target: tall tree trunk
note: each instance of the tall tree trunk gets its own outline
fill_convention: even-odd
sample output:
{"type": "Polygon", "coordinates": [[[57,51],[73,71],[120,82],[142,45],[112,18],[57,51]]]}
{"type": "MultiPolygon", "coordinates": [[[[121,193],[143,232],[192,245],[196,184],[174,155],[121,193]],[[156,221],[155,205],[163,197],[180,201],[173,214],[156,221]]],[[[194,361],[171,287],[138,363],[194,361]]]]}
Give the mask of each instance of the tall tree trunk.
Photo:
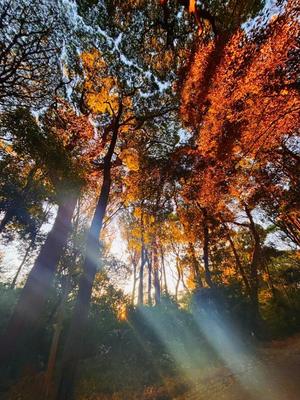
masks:
{"type": "Polygon", "coordinates": [[[194,279],[196,286],[196,288],[202,288],[203,286],[203,285],[200,272],[199,263],[196,256],[195,251],[194,245],[190,242],[189,241],[188,247],[190,255],[192,260],[192,264],[194,279]]]}
{"type": "Polygon", "coordinates": [[[267,263],[263,263],[266,265],[264,265],[265,271],[267,275],[267,284],[272,294],[274,300],[279,301],[280,297],[279,298],[278,293],[275,288],[274,283],[269,267],[267,263]]]}
{"type": "Polygon", "coordinates": [[[122,106],[120,105],[118,113],[113,122],[112,136],[109,147],[103,161],[103,180],[99,198],[92,221],[87,240],[86,253],[82,274],[80,278],[78,296],[71,321],[62,359],[62,368],[57,396],[58,400],[69,400],[74,399],[74,384],[78,362],[82,356],[84,331],[87,323],[90,302],[93,284],[97,270],[100,257],[100,245],[99,240],[108,203],[111,186],[111,163],[117,140],[119,128],[119,122],[122,111],[122,106]]]}
{"type": "Polygon", "coordinates": [[[65,307],[67,300],[70,288],[70,274],[64,276],[64,279],[62,283],[62,292],[60,304],[58,308],[57,313],[56,320],[54,325],[54,329],[49,355],[47,369],[45,379],[45,400],[49,397],[53,383],[53,379],[55,367],[57,356],[59,342],[63,326],[63,322],[65,310],[65,307]]]}
{"type": "Polygon", "coordinates": [[[32,337],[38,326],[38,322],[41,316],[61,255],[66,244],[71,227],[71,223],[78,196],[78,194],[73,192],[65,196],[60,203],[58,209],[55,221],[52,227],[28,277],[17,304],[10,319],[4,336],[0,342],[0,362],[6,364],[8,360],[13,358],[24,345],[29,336],[32,337]]]}
{"type": "Polygon", "coordinates": [[[144,275],[145,257],[145,251],[144,244],[142,244],[141,251],[141,255],[139,275],[139,279],[138,296],[138,305],[143,305],[144,301],[144,275]]]}
{"type": "Polygon", "coordinates": [[[27,260],[29,254],[33,247],[33,245],[32,240],[31,242],[27,248],[22,260],[12,281],[10,286],[12,290],[13,289],[14,289],[16,285],[17,280],[21,271],[27,260]]]}
{"type": "Polygon", "coordinates": [[[136,273],[137,275],[137,266],[135,261],[133,261],[133,284],[131,297],[131,301],[132,305],[134,305],[135,299],[136,288],[137,278],[136,273]]]}
{"type": "Polygon", "coordinates": [[[209,231],[207,221],[207,213],[206,209],[202,208],[203,216],[203,257],[205,272],[205,280],[206,282],[209,287],[213,287],[214,285],[212,281],[211,274],[209,266],[209,231]]]}
{"type": "Polygon", "coordinates": [[[181,278],[181,272],[179,264],[179,258],[180,257],[176,256],[176,262],[175,266],[176,264],[177,273],[177,277],[175,289],[175,298],[177,302],[178,300],[178,296],[179,286],[181,278]]]}
{"type": "MultiPolygon", "coordinates": [[[[79,251],[74,241],[73,243],[73,249],[71,259],[68,260],[68,271],[67,275],[62,275],[62,293],[61,297],[56,313],[56,318],[54,326],[53,325],[54,330],[50,349],[49,353],[47,369],[45,379],[45,399],[52,398],[54,386],[53,381],[57,357],[59,343],[61,338],[61,334],[63,327],[63,322],[65,313],[65,309],[67,302],[71,286],[71,278],[73,273],[74,275],[74,270],[79,251]]],[[[73,234],[75,238],[78,233],[81,206],[80,208],[80,197],[77,203],[75,214],[73,217],[73,234]]],[[[62,271],[67,267],[63,265],[62,271]]],[[[52,320],[53,316],[52,317],[48,320],[52,320]]]]}
{"type": "Polygon", "coordinates": [[[154,277],[154,288],[155,304],[158,305],[160,304],[161,300],[161,290],[159,276],[159,267],[158,252],[157,245],[156,241],[154,241],[153,246],[153,257],[154,277]]]}
{"type": "Polygon", "coordinates": [[[258,333],[261,319],[260,315],[259,306],[258,292],[259,286],[258,271],[261,266],[262,262],[262,253],[261,248],[260,237],[255,225],[250,209],[245,204],[245,211],[250,223],[249,226],[254,242],[254,246],[251,259],[250,266],[250,273],[251,295],[251,299],[254,313],[254,317],[255,327],[256,333],[258,333]]]}
{"type": "Polygon", "coordinates": [[[188,292],[189,292],[189,289],[186,284],[184,278],[184,273],[182,270],[181,275],[181,281],[184,289],[188,292]]]}
{"type": "Polygon", "coordinates": [[[148,269],[148,291],[147,289],[148,300],[147,302],[150,307],[152,304],[152,297],[151,293],[152,285],[152,257],[153,253],[149,255],[147,251],[146,252],[146,257],[148,269]]]}
{"type": "Polygon", "coordinates": [[[161,257],[161,265],[162,271],[164,282],[164,290],[166,295],[168,295],[169,294],[168,289],[167,279],[166,272],[165,264],[164,255],[163,247],[161,245],[160,249],[161,257]]]}
{"type": "Polygon", "coordinates": [[[225,227],[227,234],[228,239],[234,256],[237,268],[241,276],[246,289],[247,294],[251,297],[251,288],[247,277],[245,271],[234,243],[229,230],[226,224],[224,222],[223,225],[225,227]]]}

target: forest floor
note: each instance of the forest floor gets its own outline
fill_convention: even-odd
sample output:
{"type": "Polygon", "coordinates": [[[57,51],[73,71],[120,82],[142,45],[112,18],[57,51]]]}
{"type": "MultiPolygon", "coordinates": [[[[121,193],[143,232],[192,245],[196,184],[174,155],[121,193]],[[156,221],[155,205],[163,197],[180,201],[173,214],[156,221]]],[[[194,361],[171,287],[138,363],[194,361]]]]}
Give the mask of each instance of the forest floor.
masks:
{"type": "MultiPolygon", "coordinates": [[[[284,340],[262,343],[257,347],[254,355],[252,351],[244,359],[237,354],[236,359],[241,360],[231,368],[219,365],[214,367],[190,371],[191,378],[187,381],[179,374],[175,380],[174,376],[162,386],[147,387],[143,392],[118,392],[111,395],[103,395],[93,388],[88,395],[83,386],[75,399],[82,400],[300,400],[300,334],[284,340]]],[[[36,400],[45,398],[36,395],[20,382],[10,393],[5,396],[5,400],[36,400]]]]}
{"type": "Polygon", "coordinates": [[[258,349],[257,354],[244,366],[234,372],[228,368],[219,368],[210,375],[200,379],[195,385],[193,389],[176,398],[176,400],[239,400],[300,400],[300,334],[281,341],[275,341],[261,345],[258,349]]]}

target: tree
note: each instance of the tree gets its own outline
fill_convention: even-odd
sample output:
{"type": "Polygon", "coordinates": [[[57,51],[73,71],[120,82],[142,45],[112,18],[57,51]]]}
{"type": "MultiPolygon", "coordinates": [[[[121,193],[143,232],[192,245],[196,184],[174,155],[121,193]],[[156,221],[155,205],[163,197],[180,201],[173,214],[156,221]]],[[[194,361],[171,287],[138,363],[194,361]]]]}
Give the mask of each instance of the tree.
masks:
{"type": "Polygon", "coordinates": [[[57,35],[55,35],[61,25],[59,24],[61,19],[52,3],[47,5],[47,2],[42,2],[22,0],[4,1],[0,5],[1,24],[0,45],[0,104],[6,108],[18,105],[27,105],[31,106],[44,104],[53,97],[53,92],[58,90],[62,85],[60,69],[60,42],[57,35]]]}
{"type": "Polygon", "coordinates": [[[85,169],[79,173],[78,167],[82,168],[84,164],[78,156],[82,150],[80,128],[84,134],[85,140],[92,135],[93,131],[88,121],[80,118],[70,111],[58,113],[51,110],[44,117],[43,124],[38,125],[34,118],[27,110],[19,109],[12,113],[8,113],[5,117],[5,125],[15,140],[14,144],[15,150],[31,156],[39,167],[44,170],[55,192],[55,200],[58,205],[57,214],[53,225],[42,247],[24,286],[19,300],[12,315],[4,337],[1,343],[1,362],[5,362],[9,357],[16,355],[30,336],[36,331],[41,314],[49,292],[58,263],[70,232],[72,218],[84,177],[85,169]],[[67,127],[69,128],[64,143],[59,134],[67,127]],[[85,126],[81,125],[85,121],[85,126]],[[18,343],[18,349],[15,348],[18,343]]]}
{"type": "MultiPolygon", "coordinates": [[[[267,175],[271,178],[276,162],[274,154],[281,152],[280,147],[285,139],[294,137],[299,114],[299,97],[295,88],[297,69],[294,60],[293,40],[296,35],[296,11],[294,2],[290,0],[283,15],[273,19],[268,26],[257,32],[246,33],[239,29],[222,43],[222,49],[218,49],[218,44],[211,41],[207,44],[201,43],[182,91],[182,116],[187,125],[197,131],[195,138],[198,148],[196,152],[201,162],[193,165],[197,172],[185,192],[191,198],[198,201],[202,207],[209,208],[218,220],[226,220],[234,208],[233,198],[239,210],[245,210],[249,223],[248,227],[254,240],[252,258],[249,264],[250,273],[248,277],[248,282],[254,309],[258,316],[258,273],[264,269],[260,239],[251,212],[259,204],[263,204],[262,198],[274,189],[274,182],[266,183],[267,175]],[[276,43],[277,50],[274,54],[271,50],[276,43]],[[208,69],[211,75],[207,77],[208,69]],[[214,63],[214,68],[209,67],[214,63]]],[[[283,181],[276,183],[278,195],[283,188],[283,181]]],[[[288,179],[290,185],[294,186],[291,174],[288,179]]],[[[295,154],[292,150],[291,158],[295,158],[295,154]]],[[[236,253],[236,262],[240,264],[236,253]]]]}
{"type": "Polygon", "coordinates": [[[0,224],[0,232],[6,236],[12,235],[12,226],[15,232],[18,231],[21,237],[28,237],[33,240],[37,232],[40,221],[44,219],[43,201],[49,196],[48,188],[44,183],[41,172],[30,159],[21,157],[14,153],[13,146],[8,146],[2,152],[2,158],[1,163],[3,167],[2,169],[0,189],[0,209],[4,214],[0,224]]]}
{"type": "MultiPolygon", "coordinates": [[[[101,188],[91,225],[87,239],[87,247],[81,280],[80,279],[78,297],[70,327],[70,333],[67,339],[64,351],[62,374],[59,389],[58,398],[72,398],[73,394],[74,381],[77,364],[81,356],[83,333],[87,320],[93,282],[98,268],[100,250],[99,245],[99,240],[112,187],[120,174],[121,161],[129,168],[135,169],[134,149],[136,145],[136,139],[147,121],[166,116],[172,111],[167,98],[164,104],[157,107],[155,100],[148,110],[145,110],[144,100],[138,89],[132,87],[132,81],[124,83],[124,76],[119,71],[115,76],[110,73],[115,72],[113,62],[112,67],[108,65],[99,50],[94,49],[82,54],[85,79],[83,83],[83,95],[82,100],[83,108],[89,109],[93,115],[95,120],[99,120],[100,139],[103,151],[97,163],[102,173],[101,188]]],[[[147,88],[148,82],[143,80],[144,76],[143,70],[138,72],[143,83],[147,88]]]]}

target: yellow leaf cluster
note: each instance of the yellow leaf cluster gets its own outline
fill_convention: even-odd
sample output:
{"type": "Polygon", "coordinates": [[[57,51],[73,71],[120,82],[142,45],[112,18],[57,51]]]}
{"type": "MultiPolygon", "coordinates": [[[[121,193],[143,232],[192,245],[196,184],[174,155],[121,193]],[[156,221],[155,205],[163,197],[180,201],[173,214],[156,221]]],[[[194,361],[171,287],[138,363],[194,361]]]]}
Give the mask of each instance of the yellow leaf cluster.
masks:
{"type": "Polygon", "coordinates": [[[133,214],[135,218],[140,219],[142,215],[142,211],[140,207],[136,207],[134,210],[133,214]]]}
{"type": "Polygon", "coordinates": [[[196,9],[196,0],[189,0],[189,12],[191,13],[195,13],[196,9]]]}
{"type": "Polygon", "coordinates": [[[139,170],[139,159],[138,154],[135,149],[129,148],[131,149],[127,149],[123,150],[119,156],[123,163],[130,171],[135,171],[135,172],[139,170]]]}
{"type": "Polygon", "coordinates": [[[103,59],[100,51],[96,49],[92,49],[94,50],[84,52],[81,54],[81,58],[83,65],[85,69],[91,71],[96,69],[98,70],[102,69],[106,67],[106,63],[103,59]]]}
{"type": "Polygon", "coordinates": [[[116,80],[111,76],[106,76],[106,63],[98,50],[95,49],[89,52],[85,52],[81,54],[81,58],[85,75],[84,89],[86,90],[86,102],[90,110],[94,113],[108,113],[112,115],[118,108],[118,93],[116,80]]]}

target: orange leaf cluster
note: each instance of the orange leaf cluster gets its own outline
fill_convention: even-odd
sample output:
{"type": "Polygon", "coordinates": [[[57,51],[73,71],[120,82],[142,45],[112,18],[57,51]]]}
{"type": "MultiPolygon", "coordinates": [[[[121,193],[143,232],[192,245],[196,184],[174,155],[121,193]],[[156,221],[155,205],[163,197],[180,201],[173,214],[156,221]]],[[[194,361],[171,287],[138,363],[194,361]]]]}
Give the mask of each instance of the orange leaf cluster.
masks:
{"type": "Polygon", "coordinates": [[[256,190],[256,184],[249,177],[255,169],[270,162],[270,152],[279,147],[282,140],[294,134],[300,122],[300,98],[297,89],[297,76],[299,72],[299,65],[296,60],[297,37],[299,33],[295,2],[291,0],[282,16],[273,19],[263,31],[247,34],[241,30],[228,37],[219,38],[200,45],[181,93],[181,116],[186,125],[197,132],[196,138],[199,156],[204,160],[205,167],[195,173],[194,182],[198,181],[198,199],[204,207],[211,205],[215,206],[221,202],[222,196],[245,198],[256,190]]]}
{"type": "Polygon", "coordinates": [[[236,33],[224,44],[219,41],[202,44],[198,50],[182,92],[181,114],[184,121],[199,132],[199,149],[202,154],[218,158],[225,158],[234,155],[250,155],[255,157],[262,148],[276,146],[282,137],[291,133],[299,121],[300,102],[299,95],[296,89],[296,77],[297,73],[293,56],[296,46],[297,35],[299,29],[294,10],[291,6],[284,15],[271,22],[265,31],[253,38],[249,38],[241,30],[236,33]]]}

